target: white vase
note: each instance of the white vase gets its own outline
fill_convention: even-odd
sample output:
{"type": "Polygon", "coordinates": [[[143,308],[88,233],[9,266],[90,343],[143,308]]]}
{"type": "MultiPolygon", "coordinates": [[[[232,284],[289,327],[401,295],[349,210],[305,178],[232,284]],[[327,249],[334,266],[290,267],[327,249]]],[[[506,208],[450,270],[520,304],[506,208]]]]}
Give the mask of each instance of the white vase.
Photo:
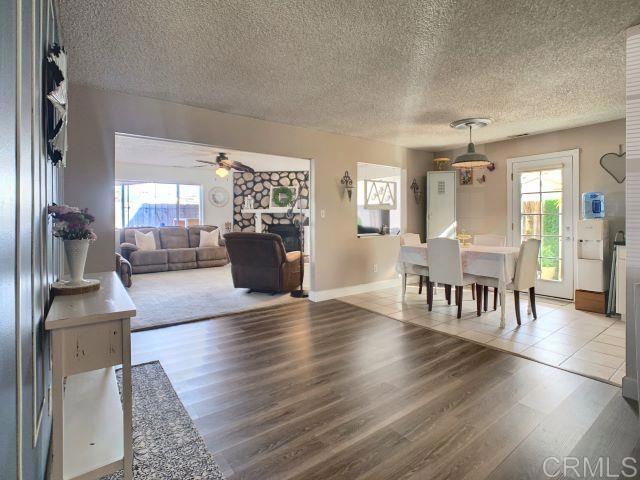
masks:
{"type": "Polygon", "coordinates": [[[64,240],[64,246],[70,278],[69,285],[83,285],[83,276],[90,240],[86,239],[82,239],[80,240],[64,240]]]}

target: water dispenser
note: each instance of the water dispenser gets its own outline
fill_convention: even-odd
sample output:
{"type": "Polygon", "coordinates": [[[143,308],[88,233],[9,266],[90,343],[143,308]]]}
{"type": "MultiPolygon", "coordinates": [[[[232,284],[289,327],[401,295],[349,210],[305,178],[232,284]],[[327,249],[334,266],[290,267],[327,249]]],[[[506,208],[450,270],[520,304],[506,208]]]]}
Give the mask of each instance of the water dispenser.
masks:
{"type": "Polygon", "coordinates": [[[605,292],[608,288],[609,251],[608,222],[604,219],[585,219],[578,221],[577,230],[577,259],[578,263],[577,272],[577,289],[593,292],[605,292]]]}

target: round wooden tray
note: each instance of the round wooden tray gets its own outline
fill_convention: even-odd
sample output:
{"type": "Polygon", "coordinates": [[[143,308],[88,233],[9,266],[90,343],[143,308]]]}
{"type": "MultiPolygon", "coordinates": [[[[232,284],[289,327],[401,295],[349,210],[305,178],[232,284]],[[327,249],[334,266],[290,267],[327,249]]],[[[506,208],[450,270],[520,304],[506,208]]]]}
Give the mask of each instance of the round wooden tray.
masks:
{"type": "Polygon", "coordinates": [[[96,279],[84,279],[82,285],[70,285],[68,281],[61,281],[53,283],[51,288],[53,295],[71,295],[87,293],[89,292],[98,290],[100,287],[100,280],[96,279]]]}

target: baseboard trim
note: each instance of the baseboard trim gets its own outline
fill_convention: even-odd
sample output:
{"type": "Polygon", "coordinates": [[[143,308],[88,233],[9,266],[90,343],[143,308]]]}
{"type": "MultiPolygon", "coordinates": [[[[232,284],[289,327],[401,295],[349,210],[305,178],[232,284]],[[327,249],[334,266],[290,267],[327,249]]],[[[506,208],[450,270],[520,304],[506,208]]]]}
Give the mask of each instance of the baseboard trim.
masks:
{"type": "Polygon", "coordinates": [[[314,291],[310,291],[309,295],[309,299],[314,302],[318,302],[333,299],[350,295],[354,295],[388,288],[399,287],[401,284],[400,277],[382,281],[381,281],[344,287],[333,289],[314,291]]]}
{"type": "Polygon", "coordinates": [[[622,382],[622,395],[626,398],[634,400],[639,402],[638,391],[638,384],[636,379],[632,377],[624,376],[622,382]]]}

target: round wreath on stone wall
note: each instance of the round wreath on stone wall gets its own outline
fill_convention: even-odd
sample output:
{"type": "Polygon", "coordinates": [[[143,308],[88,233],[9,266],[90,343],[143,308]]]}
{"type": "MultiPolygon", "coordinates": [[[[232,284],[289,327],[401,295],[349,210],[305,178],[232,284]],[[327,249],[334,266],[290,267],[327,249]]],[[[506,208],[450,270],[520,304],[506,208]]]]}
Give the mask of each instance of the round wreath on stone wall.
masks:
{"type": "Polygon", "coordinates": [[[294,191],[291,187],[283,186],[278,186],[272,188],[272,202],[275,206],[280,207],[288,207],[292,205],[294,200],[294,191]]]}

